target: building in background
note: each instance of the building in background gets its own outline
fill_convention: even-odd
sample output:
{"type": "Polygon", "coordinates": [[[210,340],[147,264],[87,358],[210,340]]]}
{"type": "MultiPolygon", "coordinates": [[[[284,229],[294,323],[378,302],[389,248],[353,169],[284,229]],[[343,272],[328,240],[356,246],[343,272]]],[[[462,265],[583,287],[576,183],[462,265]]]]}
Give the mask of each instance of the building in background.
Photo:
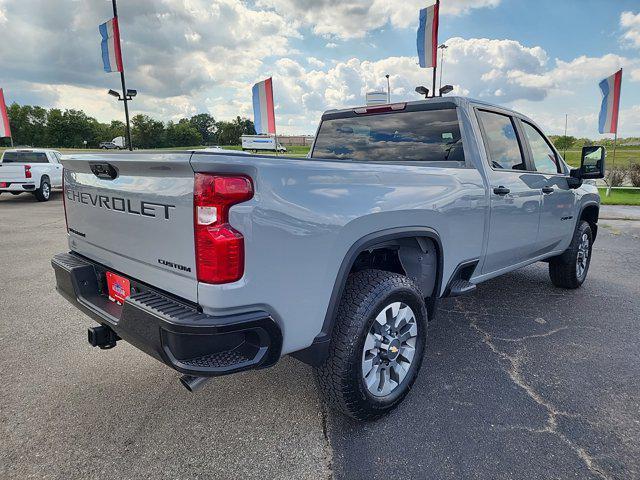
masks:
{"type": "Polygon", "coordinates": [[[369,106],[384,105],[388,103],[388,92],[373,91],[375,92],[370,92],[366,93],[366,105],[369,106]]]}
{"type": "Polygon", "coordinates": [[[281,145],[286,146],[306,146],[310,147],[315,139],[315,136],[309,135],[299,135],[295,136],[289,135],[278,135],[278,141],[281,145]]]}

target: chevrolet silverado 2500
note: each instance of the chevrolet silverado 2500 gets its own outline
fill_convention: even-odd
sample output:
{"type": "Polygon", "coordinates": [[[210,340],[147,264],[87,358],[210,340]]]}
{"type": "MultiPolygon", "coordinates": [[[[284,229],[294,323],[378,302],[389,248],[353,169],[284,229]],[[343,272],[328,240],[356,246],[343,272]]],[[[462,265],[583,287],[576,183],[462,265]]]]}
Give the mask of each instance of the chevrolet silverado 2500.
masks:
{"type": "Polygon", "coordinates": [[[70,251],[52,259],[59,292],[100,324],[89,329],[90,343],[108,349],[123,339],[183,374],[182,383],[195,391],[209,377],[271,366],[287,353],[314,366],[326,400],[340,411],[359,419],[378,418],[402,401],[416,378],[426,347],[427,321],[435,316],[438,299],[472,292],[479,283],[538,261],[548,261],[551,280],[558,288],[578,288],[585,280],[597,231],[599,195],[590,179],[603,176],[605,153],[603,147],[585,147],[580,169],[570,169],[534,121],[513,111],[472,100],[456,97],[325,112],[309,157],[297,158],[205,152],[74,155],[63,159],[65,177],[64,198],[70,251]]]}

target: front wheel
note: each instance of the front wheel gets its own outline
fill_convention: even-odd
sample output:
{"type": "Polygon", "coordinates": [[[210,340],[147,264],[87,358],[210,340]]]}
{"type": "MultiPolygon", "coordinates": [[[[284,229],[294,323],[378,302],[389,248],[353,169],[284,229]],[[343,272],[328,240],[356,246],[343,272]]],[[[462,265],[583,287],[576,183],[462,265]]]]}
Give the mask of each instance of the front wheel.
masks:
{"type": "Polygon", "coordinates": [[[581,286],[586,279],[590,264],[593,244],[593,236],[591,228],[588,222],[581,221],[574,233],[570,246],[563,254],[549,260],[549,272],[552,283],[557,287],[569,289],[575,289],[581,286]]]}
{"type": "Polygon", "coordinates": [[[339,307],[330,345],[329,357],[315,372],[324,399],[331,407],[357,420],[371,420],[379,418],[390,412],[405,398],[415,381],[422,362],[427,330],[427,313],[423,298],[418,288],[408,277],[394,273],[375,270],[366,270],[350,275],[339,307]]]}

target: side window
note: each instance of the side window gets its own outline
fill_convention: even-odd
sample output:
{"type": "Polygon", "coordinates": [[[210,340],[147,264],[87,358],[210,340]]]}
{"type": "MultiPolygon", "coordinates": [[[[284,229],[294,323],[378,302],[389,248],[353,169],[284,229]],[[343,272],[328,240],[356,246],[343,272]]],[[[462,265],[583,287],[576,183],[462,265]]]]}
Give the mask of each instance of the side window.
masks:
{"type": "Polygon", "coordinates": [[[526,167],[514,125],[512,119],[508,116],[496,113],[485,111],[479,111],[478,114],[484,130],[485,142],[491,164],[494,169],[519,170],[526,170],[526,167]]]}
{"type": "Polygon", "coordinates": [[[555,174],[559,172],[558,165],[558,160],[556,154],[542,135],[535,127],[526,122],[522,122],[526,136],[528,140],[531,150],[534,164],[536,171],[549,174],[555,174]]]}

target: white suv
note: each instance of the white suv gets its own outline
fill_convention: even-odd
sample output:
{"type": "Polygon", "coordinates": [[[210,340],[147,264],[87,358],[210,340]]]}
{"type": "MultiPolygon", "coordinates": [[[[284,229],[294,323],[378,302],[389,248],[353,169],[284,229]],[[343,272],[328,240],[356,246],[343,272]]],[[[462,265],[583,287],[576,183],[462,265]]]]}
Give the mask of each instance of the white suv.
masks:
{"type": "Polygon", "coordinates": [[[35,195],[37,201],[49,201],[51,188],[62,188],[62,176],[63,168],[60,162],[62,154],[56,150],[46,149],[8,149],[3,154],[0,164],[0,193],[7,192],[17,195],[23,192],[29,192],[35,195]]]}

